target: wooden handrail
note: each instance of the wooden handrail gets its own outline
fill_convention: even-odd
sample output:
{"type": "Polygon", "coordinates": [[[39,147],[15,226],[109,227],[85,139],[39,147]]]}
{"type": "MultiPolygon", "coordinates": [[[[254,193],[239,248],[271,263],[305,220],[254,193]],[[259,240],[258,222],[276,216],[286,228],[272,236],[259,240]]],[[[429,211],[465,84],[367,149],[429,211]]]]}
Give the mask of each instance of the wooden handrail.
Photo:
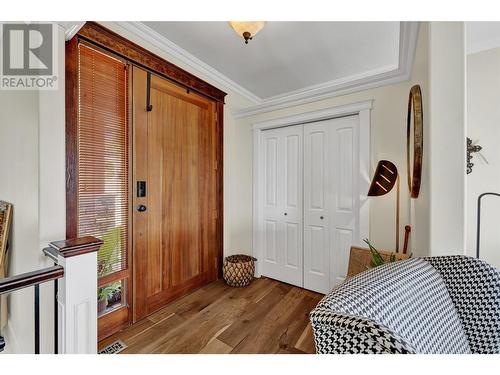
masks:
{"type": "Polygon", "coordinates": [[[56,250],[59,255],[65,258],[76,256],[98,251],[104,241],[92,236],[86,236],[78,238],[52,242],[48,245],[56,250]]]}
{"type": "Polygon", "coordinates": [[[54,266],[9,277],[0,280],[0,294],[9,293],[21,289],[43,283],[63,277],[64,273],[64,267],[57,265],[54,266]]]}

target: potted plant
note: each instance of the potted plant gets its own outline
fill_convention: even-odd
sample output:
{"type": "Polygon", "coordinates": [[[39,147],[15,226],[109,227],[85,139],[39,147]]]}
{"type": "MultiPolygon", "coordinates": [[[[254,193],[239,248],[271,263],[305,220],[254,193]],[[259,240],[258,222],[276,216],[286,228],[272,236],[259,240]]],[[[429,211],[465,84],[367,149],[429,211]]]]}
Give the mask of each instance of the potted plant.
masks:
{"type": "MultiPolygon", "coordinates": [[[[380,252],[374,247],[368,239],[364,239],[363,241],[369,246],[369,248],[371,255],[371,261],[370,265],[371,267],[375,267],[388,263],[392,263],[402,259],[397,257],[395,253],[392,253],[387,257],[382,256],[380,252]]],[[[411,253],[408,257],[412,257],[411,253]]]]}
{"type": "Polygon", "coordinates": [[[98,288],[98,312],[99,314],[105,311],[107,307],[108,303],[108,299],[114,292],[115,288],[114,284],[111,284],[104,287],[102,287],[98,288]]]}
{"type": "Polygon", "coordinates": [[[112,306],[116,304],[121,303],[122,299],[121,292],[121,282],[118,281],[113,284],[114,286],[113,291],[111,295],[108,299],[108,306],[112,306]]]}

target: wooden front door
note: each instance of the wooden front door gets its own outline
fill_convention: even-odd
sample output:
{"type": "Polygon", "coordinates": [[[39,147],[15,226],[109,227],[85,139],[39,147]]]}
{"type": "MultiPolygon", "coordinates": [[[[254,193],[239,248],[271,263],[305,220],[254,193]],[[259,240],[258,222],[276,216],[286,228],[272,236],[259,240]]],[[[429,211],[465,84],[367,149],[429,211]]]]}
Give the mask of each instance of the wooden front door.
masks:
{"type": "Polygon", "coordinates": [[[133,318],[134,322],[143,318],[172,300],[216,279],[219,247],[217,228],[219,190],[217,174],[219,142],[216,105],[213,101],[152,74],[149,91],[152,109],[147,112],[148,79],[145,70],[134,67],[132,83],[133,101],[133,225],[134,291],[133,318]]]}

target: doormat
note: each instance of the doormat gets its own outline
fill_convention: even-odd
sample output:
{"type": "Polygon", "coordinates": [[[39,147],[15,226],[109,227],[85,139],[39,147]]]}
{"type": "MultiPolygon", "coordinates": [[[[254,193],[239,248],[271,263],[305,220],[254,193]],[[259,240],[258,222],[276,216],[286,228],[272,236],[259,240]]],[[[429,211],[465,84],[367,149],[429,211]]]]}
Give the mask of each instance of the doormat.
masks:
{"type": "Polygon", "coordinates": [[[99,354],[117,354],[124,350],[127,346],[123,341],[119,340],[118,340],[113,343],[107,346],[100,351],[99,350],[99,354]]]}

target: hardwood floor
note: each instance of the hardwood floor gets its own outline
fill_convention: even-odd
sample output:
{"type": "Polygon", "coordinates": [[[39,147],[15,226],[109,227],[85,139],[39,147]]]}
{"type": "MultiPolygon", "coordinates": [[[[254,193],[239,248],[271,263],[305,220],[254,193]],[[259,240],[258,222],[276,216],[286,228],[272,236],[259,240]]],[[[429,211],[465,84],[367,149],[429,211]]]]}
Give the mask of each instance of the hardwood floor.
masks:
{"type": "Polygon", "coordinates": [[[210,353],[214,354],[233,353],[257,353],[261,354],[272,353],[314,353],[314,342],[308,318],[309,313],[321,299],[323,295],[266,278],[261,278],[253,281],[247,288],[230,288],[221,279],[173,302],[147,318],[98,343],[100,349],[119,339],[128,346],[122,353],[126,354],[139,353],[210,353]]]}

